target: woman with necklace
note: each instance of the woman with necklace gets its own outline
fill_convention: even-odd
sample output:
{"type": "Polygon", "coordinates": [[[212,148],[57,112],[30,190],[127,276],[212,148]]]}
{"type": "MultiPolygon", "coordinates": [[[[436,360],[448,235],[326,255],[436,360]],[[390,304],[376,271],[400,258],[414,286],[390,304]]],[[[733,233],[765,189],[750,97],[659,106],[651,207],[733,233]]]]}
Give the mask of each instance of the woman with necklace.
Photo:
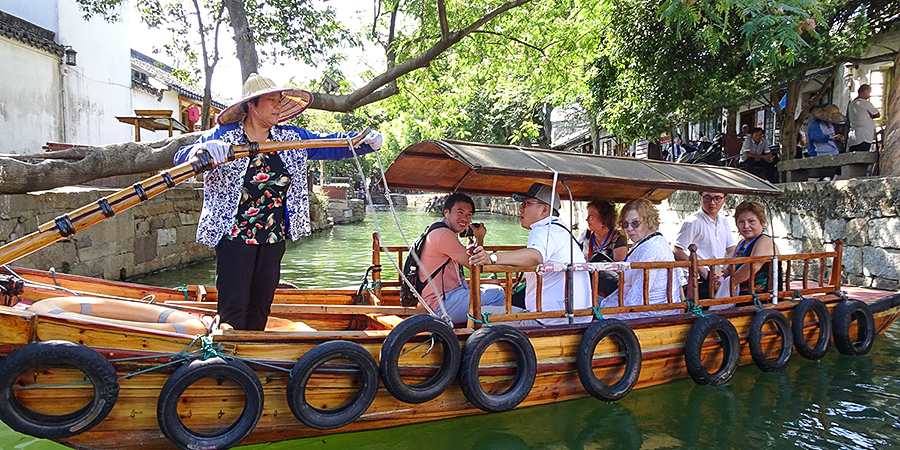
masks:
{"type": "MultiPolygon", "coordinates": [[[[639,198],[629,201],[623,206],[619,216],[620,220],[619,224],[633,244],[623,261],[629,262],[674,262],[674,256],[669,244],[658,230],[660,223],[658,211],[648,199],[639,198]]],[[[629,269],[624,272],[623,294],[624,306],[635,306],[644,304],[643,292],[644,280],[644,271],[640,269],[629,269]]],[[[667,303],[667,294],[668,278],[665,269],[651,269],[649,273],[649,304],[667,303]]],[[[653,311],[649,312],[627,313],[614,314],[610,316],[621,319],[628,319],[670,314],[675,311],[653,311]]],[[[619,306],[618,299],[618,290],[609,294],[601,303],[604,308],[619,306]]],[[[672,296],[674,302],[681,301],[681,288],[677,283],[673,283],[672,296]]],[[[673,274],[673,280],[682,280],[680,270],[673,274]]]]}
{"type": "MultiPolygon", "coordinates": [[[[744,201],[735,208],[734,215],[737,228],[743,239],[739,242],[732,257],[736,258],[752,256],[772,256],[777,250],[771,237],[762,233],[767,221],[764,204],[754,201],[744,201]]],[[[724,271],[723,277],[719,279],[719,283],[723,283],[726,277],[731,277],[735,285],[739,287],[738,295],[748,295],[752,293],[761,293],[767,291],[769,278],[771,271],[771,262],[754,266],[755,272],[751,273],[750,264],[736,264],[733,269],[729,266],[724,271]],[[751,277],[753,281],[751,289],[751,277]]]]}
{"type": "MultiPolygon", "coordinates": [[[[611,262],[624,260],[628,249],[626,236],[616,229],[616,213],[615,208],[610,202],[603,200],[594,200],[588,204],[586,221],[588,228],[579,240],[587,262],[611,262]]],[[[618,274],[613,271],[599,271],[598,292],[599,296],[606,296],[618,287],[618,274]]]]}

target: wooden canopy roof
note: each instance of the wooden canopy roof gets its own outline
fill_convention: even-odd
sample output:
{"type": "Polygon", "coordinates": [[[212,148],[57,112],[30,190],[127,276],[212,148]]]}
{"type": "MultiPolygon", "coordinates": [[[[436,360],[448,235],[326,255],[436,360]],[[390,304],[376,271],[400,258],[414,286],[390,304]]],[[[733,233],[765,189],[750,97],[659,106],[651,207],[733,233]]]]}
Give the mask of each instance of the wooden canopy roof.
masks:
{"type": "MultiPolygon", "coordinates": [[[[391,189],[409,189],[439,192],[462,192],[475,195],[503,196],[526,192],[532,183],[539,182],[551,184],[556,170],[559,182],[564,182],[571,191],[574,200],[604,199],[618,203],[641,197],[659,202],[678,190],[708,191],[739,194],[782,195],[783,191],[768,182],[739,169],[705,165],[680,164],[661,161],[602,156],[447,140],[428,140],[415,143],[404,149],[384,173],[391,189]]],[[[568,194],[563,186],[557,186],[561,199],[568,200],[568,194]]]]}

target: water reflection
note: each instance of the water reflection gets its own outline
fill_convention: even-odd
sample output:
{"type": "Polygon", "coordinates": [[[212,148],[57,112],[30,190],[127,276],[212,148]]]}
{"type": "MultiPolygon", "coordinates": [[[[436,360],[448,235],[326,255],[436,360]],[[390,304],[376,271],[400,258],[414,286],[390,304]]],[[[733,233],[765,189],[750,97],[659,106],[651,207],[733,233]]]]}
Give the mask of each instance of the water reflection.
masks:
{"type": "MultiPolygon", "coordinates": [[[[358,286],[371,262],[372,235],[376,228],[370,215],[361,223],[342,225],[318,232],[295,243],[288,243],[281,270],[282,279],[303,288],[316,288],[358,286]]],[[[186,267],[138,278],[132,281],[157,286],[172,287],[190,284],[204,284],[213,285],[215,281],[215,262],[211,260],[186,267]]],[[[518,218],[486,213],[476,213],[473,221],[484,222],[487,229],[486,243],[498,245],[525,244],[528,232],[520,226],[518,218]]],[[[410,241],[421,234],[428,225],[442,218],[438,215],[421,212],[398,212],[397,216],[403,227],[403,232],[410,241]]],[[[390,213],[382,211],[377,213],[382,239],[386,245],[404,245],[404,241],[390,213]]],[[[384,255],[382,279],[396,279],[396,272],[384,255]]]]}

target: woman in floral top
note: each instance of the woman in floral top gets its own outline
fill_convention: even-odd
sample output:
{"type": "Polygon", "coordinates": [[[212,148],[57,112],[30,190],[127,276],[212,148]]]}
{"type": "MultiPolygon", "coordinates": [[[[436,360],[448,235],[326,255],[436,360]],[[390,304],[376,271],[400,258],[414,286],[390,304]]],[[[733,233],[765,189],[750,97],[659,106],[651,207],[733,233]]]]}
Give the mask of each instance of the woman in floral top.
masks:
{"type": "MultiPolygon", "coordinates": [[[[306,164],[308,159],[342,159],[354,156],[348,147],[284,150],[225,162],[230,145],[257,142],[349,137],[342,133],[322,136],[297,127],[277,125],[299,114],[313,101],[309,92],[287,87],[278,87],[269,79],[253,73],[243,85],[243,99],[224,110],[217,118],[218,126],[204,134],[196,144],[181,148],[175,157],[175,164],[181,164],[191,159],[199,152],[207,152],[217,165],[204,173],[204,203],[197,230],[197,241],[216,248],[217,266],[216,270],[217,306],[221,322],[237,329],[264,330],[280,274],[280,265],[285,249],[285,238],[296,240],[310,234],[309,197],[306,181],[306,164]]],[[[373,131],[356,151],[358,155],[380,149],[382,136],[373,131]]]]}

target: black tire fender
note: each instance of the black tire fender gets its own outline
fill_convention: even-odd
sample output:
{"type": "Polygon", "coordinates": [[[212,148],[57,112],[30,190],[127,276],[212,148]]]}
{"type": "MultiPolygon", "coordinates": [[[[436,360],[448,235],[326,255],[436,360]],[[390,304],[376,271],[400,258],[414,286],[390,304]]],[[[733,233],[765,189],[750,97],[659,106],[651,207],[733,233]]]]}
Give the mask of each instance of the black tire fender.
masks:
{"type": "Polygon", "coordinates": [[[492,412],[503,412],[514,408],[524,400],[530,392],[535,380],[537,371],[537,361],[533,346],[523,332],[506,324],[478,329],[467,339],[463,348],[459,380],[461,389],[469,402],[483,411],[492,412]],[[487,393],[479,380],[479,367],[482,356],[489,346],[497,342],[505,342],[512,348],[516,359],[516,373],[511,385],[503,392],[496,394],[487,393]]]}
{"type": "Polygon", "coordinates": [[[430,315],[423,314],[410,317],[399,323],[389,334],[382,345],[379,357],[379,364],[383,386],[398,400],[408,403],[418,404],[432,400],[442,394],[456,378],[460,362],[460,353],[459,340],[449,325],[430,315]],[[441,344],[443,355],[441,364],[436,373],[428,380],[418,384],[412,385],[405,383],[400,375],[399,360],[405,346],[415,335],[428,332],[441,344]]]}
{"type": "Polygon", "coordinates": [[[321,343],[300,357],[293,368],[287,386],[287,402],[295,417],[309,427],[322,430],[335,429],[346,425],[354,421],[364,413],[375,399],[379,383],[378,368],[372,355],[364,348],[355,342],[336,340],[321,343]],[[361,373],[359,389],[353,398],[345,404],[329,409],[320,409],[313,406],[308,402],[305,395],[309,380],[315,371],[324,364],[335,359],[346,359],[356,364],[361,373]]]}
{"type": "Polygon", "coordinates": [[[748,338],[749,349],[754,362],[763,372],[778,372],[783,370],[789,361],[792,352],[793,336],[790,323],[781,311],[774,309],[762,309],[755,315],[751,323],[748,338]],[[776,326],[776,330],[781,340],[781,350],[777,358],[773,361],[768,359],[762,348],[763,337],[763,327],[770,322],[776,326]]]}
{"type": "Polygon", "coordinates": [[[845,300],[838,305],[834,311],[832,320],[833,330],[833,339],[835,346],[841,354],[854,356],[863,355],[870,351],[874,341],[875,327],[873,314],[867,304],[858,300],[845,300]],[[857,322],[857,335],[854,339],[850,334],[850,328],[853,321],[857,322]]]}
{"type": "Polygon", "coordinates": [[[595,398],[606,401],[615,401],[621,399],[631,391],[639,378],[642,364],[642,353],[638,339],[632,329],[625,323],[616,319],[605,319],[591,323],[586,330],[579,344],[576,362],[576,366],[582,386],[595,398]],[[604,384],[596,375],[593,370],[593,358],[596,347],[603,339],[609,337],[614,338],[624,353],[625,363],[624,373],[620,379],[611,385],[604,384]]]}
{"type": "Polygon", "coordinates": [[[249,367],[243,362],[216,356],[205,360],[197,359],[178,368],[169,378],[161,389],[157,405],[157,417],[160,429],[172,443],[183,450],[206,449],[221,449],[233,447],[242,441],[253,431],[263,412],[264,398],[262,387],[259,379],[249,367]],[[228,379],[237,383],[245,395],[244,408],[237,420],[226,428],[214,433],[202,433],[189,429],[180,419],[177,408],[183,394],[192,385],[203,378],[215,378],[228,379]]]}
{"type": "Polygon", "coordinates": [[[94,350],[84,345],[62,340],[51,340],[28,344],[14,351],[0,362],[0,419],[15,431],[36,437],[52,439],[70,437],[89,430],[106,418],[116,402],[119,390],[116,371],[108,360],[94,350]],[[81,371],[93,386],[94,394],[89,403],[76,411],[60,415],[44,414],[33,410],[19,402],[14,393],[14,383],[23,373],[32,368],[40,365],[73,367],[81,371]]]}
{"type": "Polygon", "coordinates": [[[737,368],[740,357],[740,346],[739,337],[735,328],[728,320],[718,316],[711,315],[699,319],[692,325],[684,348],[686,368],[690,376],[697,384],[718,386],[726,383],[730,380],[737,368]],[[723,360],[719,369],[712,373],[708,372],[702,363],[702,350],[705,339],[712,333],[716,333],[720,340],[723,351],[723,360]]]}
{"type": "Polygon", "coordinates": [[[807,298],[798,303],[793,312],[792,327],[794,347],[800,355],[809,360],[818,360],[825,356],[827,352],[832,333],[830,314],[826,306],[819,299],[807,298]],[[819,329],[819,335],[814,347],[810,347],[806,341],[804,336],[805,318],[810,311],[816,315],[819,329]]]}

